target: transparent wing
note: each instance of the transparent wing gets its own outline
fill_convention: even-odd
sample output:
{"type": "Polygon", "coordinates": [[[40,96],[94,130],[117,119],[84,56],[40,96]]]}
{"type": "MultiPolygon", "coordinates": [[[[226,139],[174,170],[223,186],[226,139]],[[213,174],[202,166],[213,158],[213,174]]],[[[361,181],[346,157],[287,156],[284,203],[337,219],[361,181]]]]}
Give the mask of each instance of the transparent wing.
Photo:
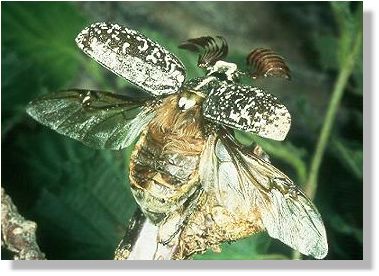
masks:
{"type": "Polygon", "coordinates": [[[199,52],[198,65],[200,67],[207,68],[215,64],[216,61],[224,59],[228,53],[228,46],[226,41],[223,37],[219,36],[212,37],[210,36],[205,36],[197,38],[189,39],[181,44],[178,48],[186,49],[195,52],[199,52]]]}
{"type": "Polygon", "coordinates": [[[116,24],[102,23],[95,23],[81,31],[76,38],[77,45],[88,55],[102,65],[113,72],[145,90],[153,95],[166,95],[178,92],[182,85],[185,79],[185,68],[178,58],[169,52],[162,46],[146,37],[138,32],[116,24]]]}
{"type": "Polygon", "coordinates": [[[249,153],[245,153],[228,139],[224,138],[218,139],[213,137],[209,139],[201,159],[200,168],[200,180],[207,193],[214,195],[219,203],[230,211],[248,218],[251,211],[259,212],[263,224],[270,236],[279,240],[306,255],[311,255],[319,259],[324,258],[328,250],[325,229],[320,215],[313,204],[295,184],[285,175],[269,163],[249,153]]]}
{"type": "Polygon", "coordinates": [[[208,96],[203,104],[203,113],[204,117],[213,122],[219,124],[246,131],[253,132],[262,137],[277,140],[284,140],[291,126],[291,117],[286,107],[279,102],[277,98],[259,88],[222,81],[217,84],[214,84],[208,96]]]}
{"type": "Polygon", "coordinates": [[[143,107],[143,103],[139,103],[131,100],[127,97],[106,92],[83,90],[67,90],[38,98],[29,103],[27,107],[27,113],[36,120],[42,124],[47,126],[61,134],[68,136],[94,148],[119,149],[129,146],[138,136],[142,130],[154,116],[154,111],[147,107],[143,107]]]}

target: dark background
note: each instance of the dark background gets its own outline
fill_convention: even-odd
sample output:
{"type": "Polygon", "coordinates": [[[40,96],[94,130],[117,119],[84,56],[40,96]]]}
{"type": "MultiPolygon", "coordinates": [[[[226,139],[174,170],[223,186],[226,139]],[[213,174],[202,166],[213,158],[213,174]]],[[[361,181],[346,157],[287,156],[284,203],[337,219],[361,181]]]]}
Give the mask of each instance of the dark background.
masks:
{"type": "MultiPolygon", "coordinates": [[[[257,81],[255,85],[263,86],[279,97],[292,114],[293,124],[287,139],[281,143],[265,142],[264,147],[270,153],[273,163],[301,186],[305,185],[310,165],[336,79],[342,68],[341,61],[352,50],[350,37],[361,28],[362,2],[332,4],[327,2],[143,2],[22,3],[2,2],[1,105],[1,179],[2,185],[18,207],[21,214],[38,224],[38,243],[48,259],[111,259],[115,248],[122,236],[127,222],[136,207],[130,193],[127,175],[129,149],[118,152],[93,150],[41,126],[26,115],[25,104],[37,96],[54,91],[73,87],[127,93],[136,89],[86,57],[75,45],[74,39],[78,32],[91,23],[101,21],[118,23],[140,31],[163,45],[183,61],[191,77],[203,74],[196,66],[196,55],[177,49],[177,45],[185,39],[205,35],[223,35],[229,43],[229,61],[235,62],[242,68],[249,50],[256,47],[272,48],[285,57],[292,72],[292,81],[274,80],[257,81]]],[[[314,200],[325,222],[329,245],[328,259],[362,259],[362,209],[363,193],[362,166],[362,114],[363,102],[362,79],[362,55],[359,55],[352,74],[348,80],[320,170],[317,193],[314,200]]],[[[288,247],[262,233],[241,241],[224,245],[222,254],[209,252],[194,259],[290,259],[293,253],[288,247]]],[[[3,252],[3,258],[8,258],[7,252],[3,252]]]]}

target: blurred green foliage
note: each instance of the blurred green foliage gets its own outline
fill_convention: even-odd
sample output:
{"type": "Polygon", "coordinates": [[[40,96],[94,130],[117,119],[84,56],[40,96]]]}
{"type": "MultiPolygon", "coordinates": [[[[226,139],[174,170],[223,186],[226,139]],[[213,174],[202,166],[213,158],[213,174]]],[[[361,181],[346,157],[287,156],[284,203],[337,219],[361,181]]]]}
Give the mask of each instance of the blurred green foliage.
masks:
{"type": "MultiPolygon", "coordinates": [[[[102,89],[121,93],[138,91],[124,80],[115,76],[82,54],[74,42],[75,35],[90,22],[108,20],[136,28],[174,53],[183,61],[190,77],[201,75],[201,70],[196,66],[197,56],[177,49],[177,45],[189,35],[196,34],[198,29],[224,35],[232,46],[229,60],[244,65],[246,47],[260,46],[272,47],[280,45],[287,50],[298,44],[304,56],[293,54],[293,59],[287,58],[293,73],[294,80],[291,93],[286,93],[287,84],[277,84],[283,89],[273,89],[273,93],[282,93],[283,102],[288,102],[295,124],[285,142],[273,142],[245,133],[237,132],[236,137],[244,143],[258,142],[270,156],[273,163],[302,186],[306,183],[309,168],[327,104],[330,98],[335,80],[346,56],[350,53],[353,42],[350,34],[361,31],[362,10],[359,2],[325,3],[221,3],[201,2],[161,3],[162,7],[152,3],[47,3],[18,3],[4,2],[2,6],[2,107],[2,185],[11,196],[23,215],[37,222],[39,242],[48,259],[111,259],[115,248],[135,207],[128,185],[128,160],[132,147],[119,152],[93,150],[37,124],[25,114],[25,104],[39,95],[71,87],[102,89]],[[266,36],[264,28],[275,29],[284,26],[286,32],[276,31],[279,41],[274,40],[275,35],[266,36]],[[225,10],[234,15],[229,22],[224,22],[225,10]],[[164,12],[165,8],[173,12],[170,18],[164,12]],[[314,94],[308,90],[314,83],[316,87],[314,94]],[[296,80],[296,72],[302,78],[303,82],[296,80]],[[247,21],[251,16],[256,21],[247,21]],[[324,94],[319,87],[326,88],[324,94]],[[301,32],[306,27],[307,33],[301,32]]],[[[345,93],[320,171],[318,191],[315,201],[325,221],[330,248],[329,259],[362,259],[362,159],[362,55],[360,54],[345,89],[345,93]]],[[[195,256],[195,259],[291,259],[291,249],[262,233],[252,237],[222,246],[222,252],[195,256]]]]}
{"type": "Polygon", "coordinates": [[[45,90],[54,90],[59,89],[78,72],[81,56],[77,54],[72,34],[80,31],[80,27],[87,21],[70,5],[59,3],[55,4],[43,3],[37,3],[33,5],[22,3],[4,3],[2,14],[2,66],[6,69],[2,71],[2,90],[8,93],[2,93],[2,100],[7,104],[2,106],[2,135],[5,135],[10,128],[19,121],[24,114],[24,107],[27,102],[45,90]]]}

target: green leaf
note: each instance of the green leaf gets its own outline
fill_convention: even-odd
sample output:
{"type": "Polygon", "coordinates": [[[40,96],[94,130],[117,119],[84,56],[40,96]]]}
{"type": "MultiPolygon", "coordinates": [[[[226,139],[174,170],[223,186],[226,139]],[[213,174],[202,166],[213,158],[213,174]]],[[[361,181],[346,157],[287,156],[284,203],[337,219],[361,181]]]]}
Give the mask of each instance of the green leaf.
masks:
{"type": "MultiPolygon", "coordinates": [[[[352,11],[351,2],[330,2],[333,14],[338,28],[336,36],[335,30],[331,28],[320,33],[313,34],[313,40],[315,48],[319,54],[319,62],[324,70],[331,69],[337,70],[344,66],[347,58],[352,50],[355,37],[355,34],[359,32],[362,27],[362,7],[358,6],[354,12],[352,11]]],[[[360,86],[362,82],[362,53],[360,56],[360,60],[356,62],[357,65],[353,73],[353,76],[360,86]]],[[[353,91],[358,94],[362,94],[362,91],[353,91]]]]}
{"type": "Polygon", "coordinates": [[[335,231],[343,234],[352,236],[355,239],[362,244],[363,242],[363,232],[361,228],[355,227],[350,223],[345,220],[341,216],[333,214],[329,219],[330,225],[333,229],[335,231]]]}
{"type": "Polygon", "coordinates": [[[339,30],[339,41],[337,51],[338,62],[340,67],[345,65],[345,61],[350,54],[352,49],[355,38],[355,34],[361,30],[362,26],[362,5],[359,6],[353,14],[350,2],[340,2],[330,2],[334,16],[338,26],[339,30]]]}
{"type": "Polygon", "coordinates": [[[80,61],[84,58],[76,46],[74,40],[75,36],[85,24],[86,20],[82,17],[73,5],[69,3],[41,3],[7,2],[2,4],[2,97],[2,137],[22,119],[25,114],[24,108],[27,102],[36,96],[51,90],[62,89],[62,86],[72,81],[79,69],[80,61]]]}
{"type": "Polygon", "coordinates": [[[8,132],[11,129],[26,115],[24,107],[29,99],[24,95],[26,94],[34,95],[38,94],[37,87],[40,87],[40,78],[33,69],[32,64],[26,62],[22,63],[18,55],[6,53],[3,46],[2,51],[2,85],[1,83],[2,89],[1,97],[2,103],[2,137],[4,137],[8,132]]]}
{"type": "MultiPolygon", "coordinates": [[[[264,259],[268,257],[266,253],[269,247],[271,242],[271,238],[265,233],[258,233],[248,238],[240,240],[230,243],[225,243],[221,245],[221,252],[219,253],[209,250],[202,254],[195,255],[193,259],[197,260],[249,260],[264,259]]],[[[270,256],[276,259],[277,259],[277,256],[270,256]]]]}
{"type": "Polygon", "coordinates": [[[28,61],[33,62],[34,65],[44,69],[44,75],[51,82],[59,86],[72,79],[77,71],[80,59],[80,52],[76,49],[74,38],[86,23],[86,21],[72,4],[68,3],[30,3],[8,2],[2,5],[2,45],[7,49],[18,54],[23,62],[28,61]]]}
{"type": "Polygon", "coordinates": [[[350,142],[336,138],[332,140],[333,151],[335,152],[335,156],[339,159],[346,168],[349,171],[359,179],[363,179],[363,149],[361,144],[350,142]]]}
{"type": "Polygon", "coordinates": [[[40,195],[34,207],[30,209],[30,217],[37,222],[43,247],[44,241],[47,248],[46,253],[49,259],[112,259],[114,250],[124,234],[126,225],[136,206],[128,185],[127,158],[130,154],[131,150],[117,152],[105,150],[101,151],[92,150],[72,140],[48,131],[18,138],[17,142],[20,146],[20,157],[28,170],[23,171],[23,176],[30,180],[30,184],[37,184],[35,188],[40,190],[40,195]]]}
{"type": "Polygon", "coordinates": [[[314,45],[316,49],[319,53],[319,58],[320,58],[319,62],[321,66],[322,66],[324,70],[337,69],[338,69],[338,65],[339,63],[337,58],[337,54],[338,40],[335,36],[331,34],[319,35],[314,34],[314,45]]]}

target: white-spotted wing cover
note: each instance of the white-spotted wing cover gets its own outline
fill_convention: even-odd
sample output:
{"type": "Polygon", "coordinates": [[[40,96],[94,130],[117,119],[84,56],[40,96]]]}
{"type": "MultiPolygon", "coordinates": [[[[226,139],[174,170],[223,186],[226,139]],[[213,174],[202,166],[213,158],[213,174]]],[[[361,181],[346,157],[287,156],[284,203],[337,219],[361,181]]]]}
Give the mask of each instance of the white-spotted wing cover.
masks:
{"type": "Polygon", "coordinates": [[[116,24],[102,23],[95,23],[81,31],[76,39],[77,45],[88,55],[102,65],[113,72],[154,95],[166,95],[178,92],[182,85],[185,79],[185,69],[181,62],[172,54],[160,45],[138,32],[116,24]]]}
{"type": "Polygon", "coordinates": [[[214,86],[211,90],[203,105],[203,113],[204,117],[216,123],[224,125],[249,132],[253,132],[262,137],[280,141],[285,139],[291,125],[291,117],[286,107],[277,100],[277,98],[259,88],[227,82],[223,81],[214,86]]]}

